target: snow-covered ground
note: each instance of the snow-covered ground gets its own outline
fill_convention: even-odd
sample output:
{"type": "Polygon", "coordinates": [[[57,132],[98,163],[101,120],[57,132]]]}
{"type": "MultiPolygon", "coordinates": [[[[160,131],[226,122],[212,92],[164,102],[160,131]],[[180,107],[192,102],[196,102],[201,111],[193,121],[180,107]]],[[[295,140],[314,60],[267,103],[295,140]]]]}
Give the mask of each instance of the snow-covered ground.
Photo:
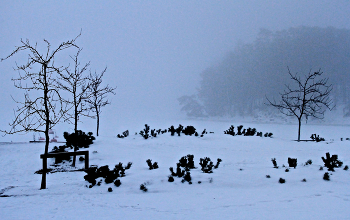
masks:
{"type": "MultiPolygon", "coordinates": [[[[318,170],[324,164],[321,158],[327,152],[338,155],[345,165],[350,165],[350,142],[344,139],[350,137],[349,126],[302,125],[302,135],[308,138],[313,132],[325,138],[326,142],[294,142],[298,132],[296,125],[288,124],[241,123],[233,121],[189,120],[172,123],[176,128],[180,122],[183,126],[192,125],[200,132],[205,128],[215,133],[199,137],[189,136],[173,137],[168,133],[146,140],[135,134],[144,128],[141,123],[133,128],[127,127],[116,130],[114,135],[100,136],[90,148],[90,165],[107,165],[111,168],[120,161],[125,165],[129,162],[133,163],[131,169],[126,171],[126,176],[120,179],[123,184],[119,187],[105,183],[90,189],[85,186],[89,184],[84,179],[85,172],[59,172],[47,175],[47,190],[39,190],[41,175],[33,173],[41,168],[41,160],[39,156],[44,150],[44,143],[31,144],[27,143],[0,145],[0,219],[350,219],[350,172],[338,167],[335,172],[331,172],[330,181],[323,180],[323,175],[327,170],[318,170]],[[219,167],[211,174],[204,173],[198,168],[191,171],[193,184],[181,183],[181,178],[175,178],[175,182],[168,183],[169,167],[175,167],[180,158],[192,153],[197,167],[200,158],[209,157],[215,162],[218,157],[223,160],[219,167]],[[232,125],[236,126],[243,124],[245,128],[254,127],[259,131],[273,133],[273,138],[236,136],[226,135],[222,132],[232,125]],[[297,158],[298,166],[286,173],[282,165],[288,166],[287,157],[297,158]],[[159,169],[149,170],[146,162],[147,158],[159,163],[159,169]],[[130,136],[120,140],[116,135],[126,129],[130,129],[130,136]],[[279,169],[274,168],[270,158],[276,158],[279,169]],[[141,191],[139,186],[145,182],[148,192],[141,191]],[[309,159],[313,161],[312,165],[302,166],[309,159]],[[287,183],[281,184],[277,181],[283,177],[287,183]],[[108,187],[112,187],[114,192],[107,192],[108,187]],[[272,178],[265,178],[268,174],[272,178]],[[307,182],[301,182],[305,178],[307,182]]],[[[150,124],[151,128],[167,128],[173,125],[167,122],[150,124]]],[[[79,161],[76,168],[82,168],[85,164],[79,161]]],[[[49,163],[54,163],[50,158],[49,163]]]]}

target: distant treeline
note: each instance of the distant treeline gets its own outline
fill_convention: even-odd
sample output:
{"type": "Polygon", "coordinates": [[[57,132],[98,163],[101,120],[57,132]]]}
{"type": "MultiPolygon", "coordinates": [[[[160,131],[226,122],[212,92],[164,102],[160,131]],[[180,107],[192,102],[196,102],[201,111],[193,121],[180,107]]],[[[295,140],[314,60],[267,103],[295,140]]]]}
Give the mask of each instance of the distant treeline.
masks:
{"type": "Polygon", "coordinates": [[[260,31],[256,40],[251,44],[245,44],[237,45],[235,49],[224,57],[222,61],[216,65],[208,68],[201,73],[200,87],[196,95],[179,97],[180,104],[189,116],[253,115],[257,111],[267,109],[265,96],[277,99],[280,92],[284,90],[285,84],[289,84],[290,80],[288,73],[288,66],[292,74],[298,73],[302,76],[312,71],[324,71],[323,77],[328,77],[330,82],[334,87],[331,95],[336,105],[344,107],[344,116],[349,116],[350,98],[350,30],[331,27],[326,28],[301,26],[296,28],[274,32],[264,29],[260,31]]]}

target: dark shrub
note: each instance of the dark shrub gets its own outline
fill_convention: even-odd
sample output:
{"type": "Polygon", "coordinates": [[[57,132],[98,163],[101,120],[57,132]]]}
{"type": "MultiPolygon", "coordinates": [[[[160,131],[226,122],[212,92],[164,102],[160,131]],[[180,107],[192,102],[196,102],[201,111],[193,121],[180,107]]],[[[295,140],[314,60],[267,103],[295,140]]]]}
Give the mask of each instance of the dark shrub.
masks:
{"type": "Polygon", "coordinates": [[[214,169],[216,169],[220,166],[219,165],[222,161],[222,159],[218,158],[217,161],[216,166],[215,164],[214,169]]]}
{"type": "Polygon", "coordinates": [[[74,147],[75,150],[77,150],[81,148],[87,148],[92,144],[95,139],[92,132],[88,132],[88,134],[80,130],[70,134],[68,132],[64,132],[64,135],[63,135],[66,140],[66,146],[72,148],[74,147]]]}
{"type": "Polygon", "coordinates": [[[151,169],[152,171],[153,167],[151,159],[147,159],[149,160],[146,160],[146,162],[149,168],[150,171],[151,169]]]}
{"type": "Polygon", "coordinates": [[[204,129],[200,136],[201,137],[205,136],[203,135],[208,133],[207,132],[206,129],[204,129]]]}
{"type": "Polygon", "coordinates": [[[151,127],[146,124],[145,125],[145,128],[141,131],[138,133],[143,137],[145,138],[143,139],[147,139],[151,136],[149,134],[150,128],[151,127]]]}
{"type": "Polygon", "coordinates": [[[175,136],[174,135],[176,131],[173,125],[167,130],[171,133],[171,136],[175,136]]]}
{"type": "Polygon", "coordinates": [[[229,129],[225,131],[224,130],[224,134],[228,134],[234,136],[235,136],[234,126],[232,124],[229,129]]]}
{"type": "Polygon", "coordinates": [[[140,190],[144,191],[142,192],[147,192],[148,190],[145,185],[146,184],[141,184],[140,186],[140,190]]]}
{"type": "Polygon", "coordinates": [[[79,161],[84,161],[86,159],[84,157],[80,156],[79,159],[79,161]]]}
{"type": "Polygon", "coordinates": [[[330,180],[330,176],[328,172],[326,172],[323,177],[324,180],[329,181],[330,180]]]}
{"type": "Polygon", "coordinates": [[[243,134],[242,131],[243,125],[241,125],[237,127],[238,130],[237,135],[242,135],[243,134]]]}
{"type": "Polygon", "coordinates": [[[288,157],[288,161],[289,167],[291,167],[296,168],[297,164],[297,158],[292,158],[288,157]]]}
{"type": "Polygon", "coordinates": [[[169,176],[168,178],[168,182],[174,182],[174,180],[173,176],[169,176]]]}
{"type": "Polygon", "coordinates": [[[114,181],[114,185],[117,187],[119,187],[121,185],[121,181],[118,179],[117,179],[114,181]]]}
{"type": "MultiPolygon", "coordinates": [[[[67,146],[65,145],[61,146],[57,147],[58,146],[53,147],[52,151],[49,153],[56,153],[67,152],[66,150],[67,146]]],[[[63,160],[69,161],[71,157],[69,156],[61,156],[59,157],[55,157],[55,164],[57,164],[63,162],[63,160]]]]}
{"type": "Polygon", "coordinates": [[[284,183],[286,182],[285,179],[281,178],[279,179],[279,183],[283,184],[284,183]]]}
{"type": "Polygon", "coordinates": [[[127,130],[123,132],[122,135],[120,134],[117,135],[118,138],[124,138],[129,136],[129,131],[127,130]]]}
{"type": "Polygon", "coordinates": [[[187,126],[182,132],[186,135],[190,135],[190,136],[196,133],[196,129],[192,126],[187,126]]]}
{"type": "Polygon", "coordinates": [[[175,131],[178,135],[179,137],[183,129],[183,127],[180,123],[179,126],[175,131]]]}
{"type": "Polygon", "coordinates": [[[306,165],[311,165],[312,164],[312,160],[310,159],[306,161],[305,164],[306,165]]]}
{"type": "MultiPolygon", "coordinates": [[[[120,177],[124,177],[125,175],[125,169],[122,164],[123,163],[120,163],[114,166],[116,167],[112,170],[109,169],[108,165],[103,166],[99,167],[95,166],[92,166],[84,171],[88,174],[84,176],[84,179],[90,183],[94,186],[96,183],[96,179],[99,178],[104,178],[104,180],[107,184],[111,183],[115,182],[114,183],[117,187],[120,186],[121,182],[116,178],[120,177]]],[[[130,161],[128,165],[130,169],[132,163],[130,161]]],[[[102,181],[101,179],[97,185],[101,185],[102,181]]]]}
{"type": "Polygon", "coordinates": [[[130,169],[132,165],[132,162],[128,162],[127,167],[126,165],[125,169],[130,169]]]}
{"type": "Polygon", "coordinates": [[[152,165],[152,161],[153,160],[149,159],[147,161],[146,159],[147,166],[148,164],[149,170],[160,168],[159,167],[157,162],[154,162],[152,165]]]}
{"type": "Polygon", "coordinates": [[[201,170],[205,173],[211,173],[213,172],[212,169],[214,167],[213,163],[210,159],[209,157],[204,157],[206,158],[200,158],[200,163],[199,163],[201,167],[201,170]]]}
{"type": "Polygon", "coordinates": [[[338,168],[342,166],[343,162],[338,160],[338,155],[334,155],[330,156],[329,152],[326,153],[326,158],[322,157],[322,159],[325,165],[323,166],[327,167],[329,171],[334,171],[334,168],[338,168]]]}
{"type": "Polygon", "coordinates": [[[184,176],[183,179],[191,184],[192,182],[191,181],[192,179],[189,171],[187,171],[184,176]]]}
{"type": "Polygon", "coordinates": [[[276,160],[276,158],[272,158],[271,160],[274,166],[274,168],[278,168],[276,160]]]}
{"type": "Polygon", "coordinates": [[[321,137],[318,136],[320,135],[313,134],[309,137],[314,141],[318,142],[322,141],[325,141],[325,139],[321,137]]]}

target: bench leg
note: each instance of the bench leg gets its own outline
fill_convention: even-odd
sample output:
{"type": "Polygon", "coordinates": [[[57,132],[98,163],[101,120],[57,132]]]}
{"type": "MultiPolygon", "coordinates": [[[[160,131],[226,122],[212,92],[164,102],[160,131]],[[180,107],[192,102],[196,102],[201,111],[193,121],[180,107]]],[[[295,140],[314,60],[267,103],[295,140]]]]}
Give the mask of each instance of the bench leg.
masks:
{"type": "Polygon", "coordinates": [[[88,152],[85,156],[85,169],[88,169],[89,167],[89,154],[88,152]]]}

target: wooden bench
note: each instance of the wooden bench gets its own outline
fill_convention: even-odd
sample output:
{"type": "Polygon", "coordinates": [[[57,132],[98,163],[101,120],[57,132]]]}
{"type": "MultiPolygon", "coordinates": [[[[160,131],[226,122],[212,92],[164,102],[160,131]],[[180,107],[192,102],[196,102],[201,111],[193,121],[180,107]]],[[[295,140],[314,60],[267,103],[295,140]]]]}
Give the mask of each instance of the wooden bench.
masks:
{"type": "MultiPolygon", "coordinates": [[[[56,158],[68,156],[84,155],[85,157],[85,169],[88,169],[89,167],[89,151],[77,151],[75,152],[63,152],[55,153],[41,154],[40,157],[41,159],[48,158],[56,158]]],[[[45,167],[46,169],[46,166],[45,167]]]]}

